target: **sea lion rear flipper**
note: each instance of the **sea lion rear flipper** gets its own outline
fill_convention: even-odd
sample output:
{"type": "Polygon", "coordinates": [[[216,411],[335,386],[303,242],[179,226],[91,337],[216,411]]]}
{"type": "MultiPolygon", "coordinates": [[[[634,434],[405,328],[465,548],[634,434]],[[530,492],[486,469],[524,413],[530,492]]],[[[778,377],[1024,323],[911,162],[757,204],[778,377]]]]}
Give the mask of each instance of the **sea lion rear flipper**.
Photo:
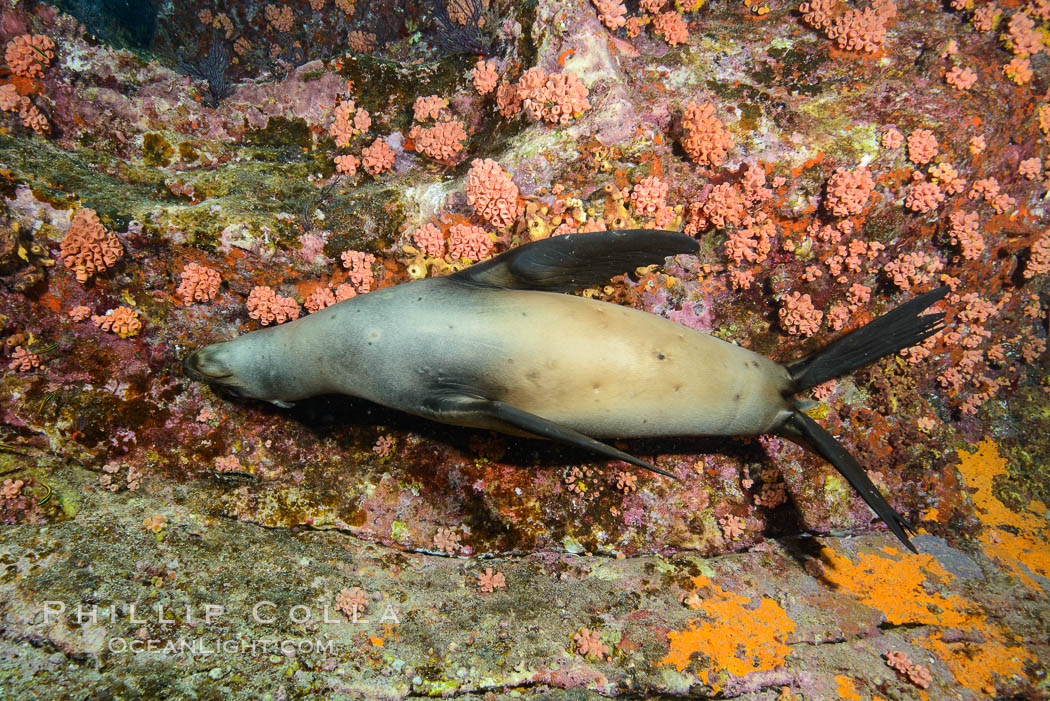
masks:
{"type": "Polygon", "coordinates": [[[650,265],[663,263],[665,258],[680,254],[697,254],[699,246],[694,238],[676,232],[644,229],[630,229],[557,236],[519,246],[489,260],[476,264],[449,276],[451,280],[470,285],[511,289],[526,289],[554,292],[566,292],[596,285],[617,275],[650,265]]]}
{"type": "Polygon", "coordinates": [[[432,418],[443,422],[467,425],[489,425],[496,429],[512,428],[531,435],[556,441],[586,449],[612,459],[618,459],[677,480],[673,475],[651,464],[569,428],[557,424],[502,402],[461,394],[443,394],[425,402],[424,407],[432,418]]]}
{"type": "Polygon", "coordinates": [[[908,532],[915,533],[915,529],[888,503],[868,477],[864,469],[854,457],[829,433],[802,411],[794,411],[778,432],[791,440],[801,439],[839,471],[870,507],[884,522],[892,533],[913,553],[918,552],[908,536],[908,532]]]}

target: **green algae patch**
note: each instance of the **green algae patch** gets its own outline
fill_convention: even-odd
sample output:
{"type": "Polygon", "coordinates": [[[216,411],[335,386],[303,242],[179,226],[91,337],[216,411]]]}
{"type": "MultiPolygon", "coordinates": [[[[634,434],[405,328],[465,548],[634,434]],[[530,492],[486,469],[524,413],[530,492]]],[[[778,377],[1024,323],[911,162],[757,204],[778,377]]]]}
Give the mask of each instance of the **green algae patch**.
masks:
{"type": "Polygon", "coordinates": [[[342,60],[341,76],[348,79],[353,85],[353,97],[358,106],[366,109],[377,121],[377,125],[373,126],[373,132],[383,133],[391,129],[407,130],[412,121],[412,105],[417,97],[431,95],[450,96],[465,83],[464,75],[473,65],[475,58],[462,55],[450,55],[439,60],[414,66],[406,65],[370,54],[354,54],[345,56],[342,60]],[[386,119],[392,104],[401,106],[392,117],[386,119]]]}
{"type": "Polygon", "coordinates": [[[170,163],[175,151],[169,142],[160,134],[149,132],[143,135],[143,161],[146,165],[163,167],[167,167],[170,163]]]}
{"type": "Polygon", "coordinates": [[[48,140],[23,140],[0,134],[0,161],[9,164],[12,176],[29,188],[37,199],[59,209],[65,209],[78,202],[96,209],[101,216],[115,219],[129,213],[141,220],[146,218],[145,213],[155,208],[158,194],[165,191],[163,174],[152,168],[139,168],[105,152],[84,148],[68,152],[48,140]]]}
{"type": "Polygon", "coordinates": [[[186,163],[194,163],[199,157],[199,153],[195,145],[188,141],[180,142],[178,147],[180,158],[186,163]]]}
{"type": "Polygon", "coordinates": [[[313,136],[305,120],[301,118],[290,119],[280,116],[270,116],[264,128],[246,130],[244,134],[244,141],[245,145],[283,149],[298,148],[305,149],[313,146],[313,136]]]}

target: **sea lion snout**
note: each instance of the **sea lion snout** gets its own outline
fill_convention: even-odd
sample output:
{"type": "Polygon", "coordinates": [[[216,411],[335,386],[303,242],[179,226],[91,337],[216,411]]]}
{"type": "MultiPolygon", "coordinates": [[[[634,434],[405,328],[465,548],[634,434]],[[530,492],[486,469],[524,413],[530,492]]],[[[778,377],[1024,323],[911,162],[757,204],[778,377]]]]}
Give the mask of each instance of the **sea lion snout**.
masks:
{"type": "Polygon", "coordinates": [[[209,346],[193,351],[185,356],[182,361],[183,370],[186,375],[196,380],[214,383],[221,383],[230,377],[232,373],[228,367],[216,358],[213,346],[209,346]]]}

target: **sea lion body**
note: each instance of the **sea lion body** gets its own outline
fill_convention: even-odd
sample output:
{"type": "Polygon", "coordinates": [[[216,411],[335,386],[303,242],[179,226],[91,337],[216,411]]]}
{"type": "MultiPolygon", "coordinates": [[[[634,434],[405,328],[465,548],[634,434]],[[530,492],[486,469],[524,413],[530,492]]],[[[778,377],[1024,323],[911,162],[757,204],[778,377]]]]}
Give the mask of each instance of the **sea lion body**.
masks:
{"type": "MultiPolygon", "coordinates": [[[[447,277],[408,283],[358,296],[296,321],[210,347],[213,359],[239,368],[240,377],[259,374],[238,391],[263,400],[289,402],[322,393],[355,395],[398,410],[434,418],[424,405],[425,398],[450,386],[465,388],[594,437],[757,434],[771,431],[792,409],[784,398],[791,385],[787,369],[765,357],[646,312],[585,298],[539,291],[470,287],[447,277]],[[253,393],[248,384],[264,389],[253,393]]],[[[494,429],[489,421],[455,421],[456,423],[494,429]]]]}
{"type": "Polygon", "coordinates": [[[343,393],[442,422],[549,439],[582,448],[669,476],[673,475],[597,438],[775,433],[814,449],[841,473],[906,546],[915,550],[906,533],[910,527],[880,494],[856,459],[831,435],[803,412],[793,395],[922,341],[942,329],[943,314],[921,314],[949,292],[946,286],[918,296],[803,359],[787,366],[649,313],[561,293],[599,284],[616,274],[661,262],[672,255],[698,252],[696,240],[673,232],[626,230],[562,236],[526,244],[448,276],[407,283],[361,295],[298,320],[193,351],[182,363],[189,376],[282,406],[321,393],[343,393]]]}

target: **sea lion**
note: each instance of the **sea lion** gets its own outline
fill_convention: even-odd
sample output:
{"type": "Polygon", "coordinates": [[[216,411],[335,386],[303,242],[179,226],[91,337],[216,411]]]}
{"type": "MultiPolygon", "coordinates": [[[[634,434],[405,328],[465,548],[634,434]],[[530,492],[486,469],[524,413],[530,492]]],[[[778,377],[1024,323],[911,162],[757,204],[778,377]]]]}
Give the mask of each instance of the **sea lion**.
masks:
{"type": "Polygon", "coordinates": [[[596,285],[619,273],[662,262],[669,256],[698,253],[697,240],[679,233],[639,229],[570,235],[529,243],[450,275],[411,282],[358,296],[287,324],[257,331],[191,352],[182,362],[187,374],[246,396],[282,405],[326,392],[352,395],[436,421],[560,441],[667,475],[672,475],[597,439],[689,435],[778,434],[814,449],[839,470],[903,543],[914,550],[906,532],[912,528],[881,496],[856,460],[829,434],[803,412],[793,395],[922,341],[942,328],[943,314],[919,315],[948,292],[945,287],[915,298],[803,360],[786,366],[743,348],[636,309],[560,293],[596,285]]]}

